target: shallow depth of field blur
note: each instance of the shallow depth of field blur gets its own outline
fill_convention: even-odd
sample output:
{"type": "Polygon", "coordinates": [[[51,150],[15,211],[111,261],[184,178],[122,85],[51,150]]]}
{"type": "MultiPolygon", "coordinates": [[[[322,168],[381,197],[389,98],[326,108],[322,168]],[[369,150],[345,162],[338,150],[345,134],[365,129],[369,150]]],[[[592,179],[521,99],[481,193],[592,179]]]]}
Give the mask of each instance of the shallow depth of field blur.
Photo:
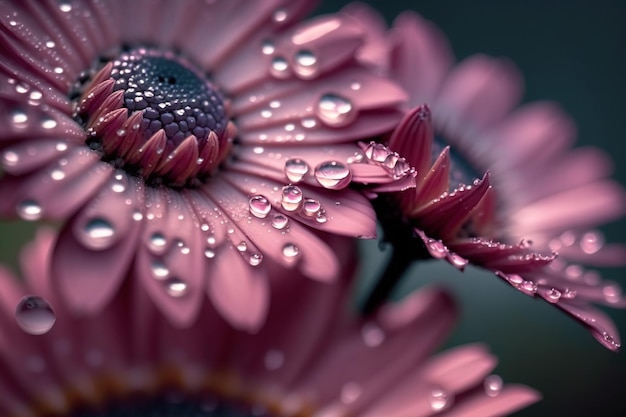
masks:
{"type": "MultiPolygon", "coordinates": [[[[626,37],[623,20],[626,15],[626,2],[619,0],[599,0],[593,3],[583,0],[554,0],[547,2],[536,0],[413,0],[368,0],[370,4],[384,14],[389,22],[404,9],[412,9],[434,22],[447,34],[458,58],[480,52],[514,59],[526,78],[526,101],[545,99],[559,101],[577,122],[579,132],[578,145],[595,145],[609,152],[615,160],[615,178],[626,186],[626,141],[623,115],[626,111],[626,53],[623,47],[626,37]]],[[[605,349],[578,324],[544,302],[536,301],[518,292],[489,274],[470,268],[463,275],[444,263],[421,264],[410,271],[399,292],[431,282],[443,283],[453,289],[461,304],[461,321],[445,347],[471,342],[486,342],[501,361],[497,371],[506,381],[528,384],[542,392],[545,398],[538,404],[516,414],[520,417],[567,416],[606,416],[626,415],[626,403],[623,398],[626,375],[626,352],[614,354],[605,349]]],[[[0,260],[14,267],[20,246],[32,236],[35,225],[16,222],[0,222],[0,260]]],[[[626,241],[626,218],[602,228],[608,241],[626,241]]],[[[626,268],[602,270],[603,276],[626,287],[626,268]]],[[[626,337],[626,310],[610,310],[610,314],[619,326],[623,342],[626,337]]],[[[348,0],[325,0],[317,13],[337,11],[348,0]]],[[[375,241],[363,245],[364,251],[378,252],[375,241]]],[[[368,256],[368,271],[376,268],[376,257],[368,256]]]]}

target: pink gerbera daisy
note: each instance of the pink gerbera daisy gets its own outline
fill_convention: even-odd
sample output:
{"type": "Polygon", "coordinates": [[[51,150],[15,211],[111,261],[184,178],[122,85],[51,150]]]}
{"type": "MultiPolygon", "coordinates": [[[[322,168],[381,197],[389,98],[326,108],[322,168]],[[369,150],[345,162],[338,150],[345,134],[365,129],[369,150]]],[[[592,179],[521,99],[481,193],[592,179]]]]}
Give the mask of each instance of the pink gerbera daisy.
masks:
{"type": "Polygon", "coordinates": [[[100,311],[119,289],[130,268],[172,323],[189,326],[200,310],[205,291],[232,324],[254,330],[262,323],[269,293],[266,260],[300,271],[314,280],[327,281],[337,278],[337,258],[315,231],[354,237],[374,237],[376,217],[364,193],[347,188],[352,183],[411,185],[412,178],[405,164],[373,165],[355,142],[390,129],[399,119],[405,94],[399,87],[355,58],[363,48],[369,50],[363,28],[346,14],[320,16],[307,23],[296,23],[312,6],[310,1],[78,1],[12,1],[0,3],[0,110],[4,128],[0,134],[0,159],[4,173],[0,186],[0,213],[29,220],[42,218],[66,220],[56,246],[52,269],[53,278],[70,307],[87,313],[100,311]],[[219,300],[225,288],[239,288],[258,309],[245,321],[235,317],[242,310],[219,300]]]}
{"type": "MultiPolygon", "coordinates": [[[[266,324],[256,335],[235,331],[207,303],[203,307],[203,319],[184,329],[172,326],[155,307],[144,288],[128,280],[116,298],[98,315],[78,316],[58,296],[48,267],[54,236],[45,230],[23,253],[24,285],[3,268],[0,272],[0,335],[0,414],[7,417],[165,416],[324,416],[413,417],[439,414],[482,417],[507,415],[538,400],[538,393],[522,385],[504,385],[497,375],[489,375],[497,361],[482,345],[467,345],[429,357],[456,320],[456,308],[446,292],[432,288],[414,294],[400,303],[386,306],[368,318],[357,319],[345,313],[346,286],[343,281],[325,285],[311,280],[292,280],[271,288],[275,295],[266,324]],[[48,301],[56,313],[56,324],[46,334],[30,335],[17,326],[13,311],[19,300],[35,294],[48,301]]],[[[29,310],[20,310],[17,317],[29,331],[41,324],[51,311],[34,302],[29,310]]],[[[347,261],[341,271],[350,275],[353,264],[347,261]]]]}
{"type": "Polygon", "coordinates": [[[609,179],[611,160],[596,148],[569,149],[574,139],[573,122],[553,103],[531,103],[515,110],[522,89],[521,77],[510,62],[481,55],[473,56],[456,65],[445,38],[431,23],[412,13],[406,13],[397,18],[387,39],[391,52],[387,70],[408,90],[410,109],[389,139],[389,148],[403,155],[417,171],[417,188],[393,197],[392,207],[381,201],[382,220],[387,226],[386,240],[397,240],[388,281],[381,283],[371,305],[387,291],[404,267],[417,258],[443,258],[461,270],[469,263],[491,270],[522,293],[543,298],[580,320],[604,346],[614,350],[620,347],[619,337],[611,320],[594,307],[593,303],[623,308],[626,304],[617,283],[602,281],[596,271],[586,271],[581,264],[601,266],[625,264],[626,252],[622,245],[603,245],[602,234],[592,228],[623,215],[626,205],[625,193],[620,185],[609,179]],[[411,242],[417,236],[419,243],[411,242]]]}

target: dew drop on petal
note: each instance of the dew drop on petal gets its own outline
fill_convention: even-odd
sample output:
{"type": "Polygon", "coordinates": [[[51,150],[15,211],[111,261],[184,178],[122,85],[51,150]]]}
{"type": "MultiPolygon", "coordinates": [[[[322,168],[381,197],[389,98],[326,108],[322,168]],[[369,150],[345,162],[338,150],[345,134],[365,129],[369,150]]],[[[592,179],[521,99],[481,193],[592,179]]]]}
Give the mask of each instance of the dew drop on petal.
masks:
{"type": "Polygon", "coordinates": [[[341,392],[341,401],[345,404],[350,404],[356,401],[360,397],[362,390],[360,386],[356,383],[352,382],[348,382],[342,387],[341,392]]]}
{"type": "Polygon", "coordinates": [[[206,248],[204,252],[204,254],[207,259],[211,259],[215,257],[215,252],[214,250],[210,248],[206,248]]]}
{"type": "Polygon", "coordinates": [[[312,51],[308,50],[301,50],[295,53],[294,59],[295,63],[294,70],[298,75],[304,78],[310,78],[314,77],[317,73],[318,69],[318,63],[317,59],[315,55],[312,51]]]}
{"type": "Polygon", "coordinates": [[[250,198],[249,203],[249,210],[251,214],[258,218],[265,218],[269,213],[271,209],[271,205],[267,198],[261,195],[257,195],[250,198]]]}
{"type": "Polygon", "coordinates": [[[486,377],[484,381],[484,388],[487,395],[491,397],[495,397],[501,393],[503,386],[503,382],[502,378],[498,375],[494,374],[486,377]]]}
{"type": "Polygon", "coordinates": [[[439,386],[435,386],[431,388],[429,400],[432,411],[438,412],[442,411],[450,407],[452,403],[453,399],[452,394],[443,388],[439,386]]]}
{"type": "Polygon", "coordinates": [[[20,110],[13,110],[11,119],[14,126],[18,128],[25,127],[28,120],[28,116],[27,115],[24,111],[20,110]]]}
{"type": "Polygon", "coordinates": [[[619,302],[622,294],[622,290],[620,286],[616,284],[608,284],[603,287],[602,292],[607,302],[611,303],[615,303],[619,302]]]}
{"type": "Polygon", "coordinates": [[[263,255],[259,253],[252,253],[249,258],[248,261],[251,266],[257,266],[261,263],[263,259],[263,255]]]}
{"type": "Polygon", "coordinates": [[[356,116],[355,109],[349,100],[341,96],[330,93],[322,96],[317,104],[316,113],[323,122],[331,126],[343,126],[348,124],[353,121],[354,117],[356,116]]]}
{"type": "Polygon", "coordinates": [[[576,297],[577,293],[576,291],[568,289],[566,289],[562,294],[562,298],[567,299],[573,299],[576,297]]]}
{"type": "Polygon", "coordinates": [[[80,241],[88,248],[96,250],[103,250],[109,248],[113,242],[115,237],[115,230],[109,221],[103,218],[98,217],[89,220],[82,229],[79,235],[80,241]]]}
{"type": "Polygon", "coordinates": [[[287,185],[282,188],[282,194],[281,205],[285,210],[290,211],[296,211],[300,206],[303,200],[302,190],[298,187],[293,185],[287,185]]]}
{"type": "Polygon", "coordinates": [[[288,217],[282,214],[276,214],[276,215],[272,217],[271,222],[272,226],[277,230],[281,230],[287,227],[289,222],[288,217]]]}
{"type": "Polygon", "coordinates": [[[288,243],[283,246],[282,251],[283,256],[287,259],[290,260],[297,258],[300,253],[300,249],[295,245],[292,243],[288,243]]]}
{"type": "Polygon", "coordinates": [[[63,12],[70,12],[72,9],[72,5],[69,1],[65,0],[59,2],[59,9],[63,12]]]}
{"type": "Polygon", "coordinates": [[[537,284],[534,282],[529,280],[525,280],[519,285],[519,289],[523,292],[529,295],[534,295],[537,291],[537,284]]]}
{"type": "Polygon", "coordinates": [[[328,189],[342,189],[349,185],[352,177],[350,169],[342,163],[335,161],[328,161],[320,164],[314,169],[314,175],[319,184],[328,189]]]}
{"type": "Polygon", "coordinates": [[[285,163],[284,170],[286,177],[292,182],[296,183],[302,180],[303,177],[307,174],[309,170],[309,166],[304,160],[297,158],[288,159],[285,163]]]}
{"type": "Polygon", "coordinates": [[[262,53],[265,55],[270,55],[274,53],[275,51],[275,47],[273,43],[269,40],[266,40],[262,42],[262,53]]]}
{"type": "Polygon", "coordinates": [[[37,220],[41,218],[43,213],[42,207],[36,202],[33,200],[24,200],[18,204],[16,209],[18,216],[25,220],[32,221],[37,220]]]}
{"type": "Polygon", "coordinates": [[[364,342],[366,346],[371,347],[376,347],[382,344],[385,338],[385,335],[382,329],[376,324],[372,322],[369,322],[364,324],[361,328],[361,335],[364,342]]]}
{"type": "Polygon", "coordinates": [[[48,302],[42,298],[37,296],[24,296],[18,303],[16,307],[15,314],[16,321],[20,328],[27,333],[34,335],[41,335],[47,333],[53,326],[56,320],[55,314],[52,308],[48,302]]]}
{"type": "Polygon", "coordinates": [[[604,238],[602,234],[598,231],[592,231],[584,234],[581,238],[579,243],[581,248],[584,252],[588,254],[592,254],[597,252],[603,247],[604,243],[604,238]]]}
{"type": "Polygon", "coordinates": [[[135,210],[132,215],[133,220],[137,221],[141,221],[143,219],[143,215],[139,210],[135,210]]]}
{"type": "Polygon", "coordinates": [[[319,213],[322,208],[321,204],[318,200],[312,199],[305,199],[303,205],[302,209],[303,213],[307,216],[315,216],[319,213]]]}
{"type": "Polygon", "coordinates": [[[280,9],[275,10],[272,17],[274,22],[278,23],[282,23],[286,21],[288,16],[288,14],[286,10],[282,8],[278,8],[280,9]]]}
{"type": "Polygon", "coordinates": [[[277,56],[272,59],[271,64],[270,71],[273,76],[277,78],[285,78],[289,76],[289,65],[285,58],[277,56]]]}
{"type": "Polygon", "coordinates": [[[165,247],[167,243],[167,241],[165,237],[162,233],[156,232],[152,234],[150,238],[149,243],[150,248],[154,251],[162,251],[165,247]]]}
{"type": "Polygon", "coordinates": [[[60,169],[54,169],[50,174],[51,179],[58,181],[63,180],[65,177],[65,172],[60,169]]]}
{"type": "Polygon", "coordinates": [[[56,127],[57,125],[57,124],[56,120],[49,118],[45,118],[47,119],[42,120],[41,124],[42,128],[47,129],[52,129],[56,127]]]}
{"type": "Polygon", "coordinates": [[[6,167],[11,167],[15,166],[20,162],[20,158],[18,154],[15,152],[11,151],[7,151],[3,153],[2,157],[3,165],[6,167]]]}
{"type": "Polygon", "coordinates": [[[305,117],[307,118],[303,118],[300,122],[303,127],[307,129],[311,129],[313,128],[317,125],[317,121],[315,118],[311,117],[305,117]]]}
{"type": "Polygon", "coordinates": [[[184,296],[188,291],[188,285],[182,280],[173,276],[165,281],[165,288],[167,293],[171,296],[177,298],[184,296]]]}
{"type": "Polygon", "coordinates": [[[561,291],[558,290],[554,288],[553,288],[546,292],[546,298],[549,302],[556,303],[561,297],[561,291]]]}
{"type": "Polygon", "coordinates": [[[243,241],[236,246],[236,247],[239,252],[245,252],[247,249],[247,243],[243,241]]]}
{"type": "Polygon", "coordinates": [[[163,280],[169,276],[169,270],[161,261],[155,260],[151,263],[151,270],[153,277],[159,280],[163,280]]]}
{"type": "Polygon", "coordinates": [[[283,365],[284,361],[284,353],[279,350],[272,349],[267,351],[266,356],[265,354],[264,362],[266,369],[271,371],[279,369],[283,365]]]}

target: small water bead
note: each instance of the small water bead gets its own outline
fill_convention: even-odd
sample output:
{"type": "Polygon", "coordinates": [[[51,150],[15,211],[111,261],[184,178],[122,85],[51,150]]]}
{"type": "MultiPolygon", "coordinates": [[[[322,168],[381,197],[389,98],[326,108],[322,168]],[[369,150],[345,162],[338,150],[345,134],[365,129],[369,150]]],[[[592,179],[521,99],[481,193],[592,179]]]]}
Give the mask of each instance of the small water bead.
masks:
{"type": "Polygon", "coordinates": [[[381,328],[376,324],[372,322],[369,322],[364,324],[361,328],[361,335],[364,342],[366,346],[371,347],[376,347],[382,344],[385,338],[385,334],[381,328]]]}
{"type": "Polygon", "coordinates": [[[61,1],[59,4],[59,9],[63,12],[70,12],[72,9],[72,5],[70,2],[66,1],[61,1]]]}
{"type": "Polygon", "coordinates": [[[323,122],[331,126],[344,126],[352,122],[356,116],[355,108],[349,100],[341,96],[330,93],[322,96],[318,102],[316,110],[316,113],[323,122]]]}
{"type": "Polygon", "coordinates": [[[537,284],[534,282],[529,280],[525,280],[519,285],[519,289],[528,294],[531,295],[535,294],[537,291],[537,284]]]}
{"type": "Polygon", "coordinates": [[[25,296],[17,304],[15,312],[15,319],[20,328],[27,333],[34,335],[41,335],[47,333],[53,326],[56,320],[56,316],[50,304],[43,298],[36,296],[25,296]]]}
{"type": "Polygon", "coordinates": [[[165,281],[165,288],[167,293],[172,297],[179,298],[187,294],[188,290],[188,285],[182,280],[173,276],[165,281]]]}
{"type": "Polygon", "coordinates": [[[207,259],[211,259],[215,257],[215,255],[216,255],[214,250],[210,248],[206,248],[204,252],[204,254],[207,259]]]}
{"type": "Polygon", "coordinates": [[[11,115],[11,120],[14,126],[19,128],[21,127],[25,127],[26,124],[28,120],[28,116],[27,115],[24,111],[20,110],[14,110],[11,115]]]}
{"type": "Polygon", "coordinates": [[[315,219],[317,223],[318,223],[322,224],[327,222],[328,221],[328,217],[326,215],[325,210],[321,209],[317,214],[315,219]]]}
{"type": "Polygon", "coordinates": [[[58,125],[57,124],[56,120],[49,118],[45,118],[47,119],[42,120],[41,124],[42,128],[49,130],[54,128],[58,125]]]}
{"type": "Polygon", "coordinates": [[[604,237],[600,232],[596,231],[592,231],[584,234],[581,238],[579,243],[581,248],[584,252],[588,254],[592,254],[598,252],[604,245],[604,237]]]}
{"type": "Polygon", "coordinates": [[[429,400],[432,411],[440,412],[450,407],[453,401],[452,393],[450,393],[442,387],[438,386],[434,386],[430,392],[429,400]]]}
{"type": "Polygon", "coordinates": [[[312,199],[305,199],[303,205],[302,209],[303,213],[307,216],[315,216],[319,213],[322,208],[321,204],[318,200],[312,199]]]}
{"type": "Polygon", "coordinates": [[[609,346],[610,348],[615,349],[619,349],[622,345],[616,341],[615,338],[608,333],[603,331],[602,336],[604,340],[609,346]]]}
{"type": "Polygon", "coordinates": [[[297,74],[303,78],[310,78],[314,77],[317,73],[319,68],[317,59],[315,55],[312,51],[308,50],[301,50],[295,53],[294,59],[295,63],[294,70],[297,74]]]}
{"type": "Polygon", "coordinates": [[[87,247],[94,250],[101,250],[108,249],[112,244],[116,236],[115,230],[109,221],[101,217],[97,217],[89,220],[84,226],[79,235],[81,242],[87,247]]]}
{"type": "Polygon", "coordinates": [[[315,118],[311,117],[306,117],[308,118],[303,118],[300,122],[302,126],[306,129],[311,129],[317,126],[317,121],[315,118]]]}
{"type": "Polygon", "coordinates": [[[149,242],[150,248],[154,251],[159,252],[164,250],[167,243],[167,240],[163,234],[159,232],[156,232],[151,235],[149,242]]]}
{"type": "Polygon", "coordinates": [[[288,217],[282,214],[277,214],[272,217],[271,222],[272,225],[275,229],[280,230],[285,229],[288,225],[289,221],[288,217]]]}
{"type": "Polygon", "coordinates": [[[133,220],[135,221],[139,221],[143,220],[143,215],[139,210],[135,210],[132,215],[133,220]]]}
{"type": "Polygon", "coordinates": [[[303,196],[302,191],[299,187],[292,185],[287,185],[282,188],[282,196],[281,205],[285,210],[290,211],[296,211],[300,206],[303,200],[303,196]]]}
{"type": "Polygon", "coordinates": [[[271,371],[279,369],[283,365],[284,361],[284,353],[280,351],[275,349],[270,349],[266,354],[264,358],[264,362],[266,369],[271,371]]]}
{"type": "Polygon", "coordinates": [[[162,280],[169,276],[169,270],[164,263],[159,260],[153,260],[151,264],[151,271],[155,279],[162,280]]]}
{"type": "Polygon", "coordinates": [[[270,71],[273,76],[277,78],[285,78],[289,76],[289,65],[286,59],[279,56],[277,56],[272,59],[271,64],[270,71]]]}
{"type": "Polygon", "coordinates": [[[553,288],[546,292],[546,299],[550,302],[554,303],[558,302],[562,295],[561,291],[558,290],[554,288],[553,288]]]}
{"type": "Polygon", "coordinates": [[[380,143],[374,142],[370,142],[364,151],[366,157],[374,162],[384,163],[387,158],[391,152],[387,147],[380,143]]]}
{"type": "Polygon", "coordinates": [[[300,253],[300,249],[294,244],[292,243],[288,243],[283,246],[282,251],[283,256],[288,259],[292,260],[296,258],[297,258],[300,253]]]}
{"type": "Polygon", "coordinates": [[[3,153],[2,157],[3,165],[7,167],[11,167],[15,166],[20,162],[20,158],[18,154],[15,152],[11,151],[7,151],[3,153]]]}
{"type": "Polygon", "coordinates": [[[616,284],[607,284],[603,289],[603,294],[607,302],[612,303],[616,303],[620,301],[622,294],[622,289],[616,284]]]}
{"type": "Polygon", "coordinates": [[[303,177],[307,174],[309,170],[309,166],[304,160],[297,158],[292,158],[285,161],[284,171],[286,176],[291,182],[296,183],[302,180],[303,177]]]}
{"type": "Polygon", "coordinates": [[[269,40],[264,40],[262,43],[262,53],[265,55],[270,55],[274,53],[275,51],[275,47],[273,43],[269,40]]]}
{"type": "Polygon", "coordinates": [[[263,259],[263,255],[259,253],[253,253],[249,255],[248,261],[251,266],[257,266],[261,263],[263,259]]]}
{"type": "Polygon", "coordinates": [[[249,210],[252,215],[258,218],[265,218],[269,213],[271,209],[271,205],[267,198],[261,195],[257,195],[250,198],[249,203],[249,210]]]}
{"type": "Polygon", "coordinates": [[[65,172],[59,169],[54,169],[56,170],[51,171],[50,176],[52,180],[58,181],[63,180],[65,177],[65,172]]]}
{"type": "Polygon", "coordinates": [[[236,247],[239,252],[245,252],[247,249],[247,243],[243,241],[236,246],[236,247]]]}
{"type": "Polygon", "coordinates": [[[485,378],[484,383],[484,387],[486,394],[490,397],[494,397],[498,396],[501,392],[503,387],[503,382],[502,378],[498,375],[493,374],[485,378]]]}
{"type": "Polygon", "coordinates": [[[274,22],[278,23],[282,23],[286,21],[288,17],[288,14],[286,10],[282,8],[278,8],[280,9],[275,10],[272,17],[274,22]]]}
{"type": "Polygon", "coordinates": [[[25,220],[32,221],[38,220],[42,217],[43,211],[42,207],[38,203],[33,200],[24,200],[17,205],[16,210],[19,217],[25,220]]]}
{"type": "Polygon", "coordinates": [[[337,161],[328,161],[320,164],[314,169],[314,176],[319,184],[328,189],[342,189],[349,185],[352,177],[350,169],[342,163],[337,161]]]}

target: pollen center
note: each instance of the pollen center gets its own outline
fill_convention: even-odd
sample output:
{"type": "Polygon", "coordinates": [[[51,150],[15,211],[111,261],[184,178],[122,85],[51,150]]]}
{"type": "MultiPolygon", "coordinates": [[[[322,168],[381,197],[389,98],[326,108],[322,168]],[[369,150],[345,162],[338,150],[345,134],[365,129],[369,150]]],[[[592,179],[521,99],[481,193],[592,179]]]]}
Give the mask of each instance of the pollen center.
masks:
{"type": "Polygon", "coordinates": [[[75,109],[75,117],[84,127],[87,133],[87,144],[95,151],[101,153],[102,159],[133,174],[142,176],[148,184],[180,186],[192,186],[207,178],[227,153],[228,145],[235,133],[234,125],[229,121],[223,96],[204,73],[186,59],[173,53],[141,48],[137,48],[122,53],[110,60],[91,77],[81,86],[75,109]]]}

